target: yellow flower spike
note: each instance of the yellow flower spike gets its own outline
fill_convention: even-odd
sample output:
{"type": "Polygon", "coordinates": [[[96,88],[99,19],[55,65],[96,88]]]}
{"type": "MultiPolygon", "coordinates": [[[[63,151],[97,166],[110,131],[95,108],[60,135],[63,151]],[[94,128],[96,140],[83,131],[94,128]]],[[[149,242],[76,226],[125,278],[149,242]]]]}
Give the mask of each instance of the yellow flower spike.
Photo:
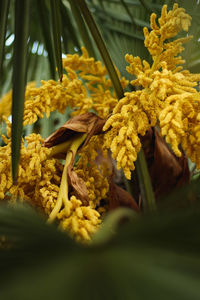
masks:
{"type": "Polygon", "coordinates": [[[56,204],[54,207],[54,208],[49,216],[48,222],[51,223],[57,216],[62,206],[67,207],[69,202],[68,197],[68,186],[67,169],[71,162],[73,154],[75,154],[80,146],[82,144],[86,137],[86,134],[82,134],[74,139],[70,147],[68,152],[67,152],[65,164],[63,171],[63,173],[60,186],[58,197],[56,204]]]}
{"type": "Polygon", "coordinates": [[[187,70],[183,70],[183,66],[176,66],[185,62],[179,54],[184,50],[183,43],[187,42],[193,37],[186,37],[177,39],[170,41],[169,39],[175,37],[180,30],[188,31],[191,22],[191,17],[185,13],[184,9],[175,4],[172,10],[168,11],[166,5],[163,6],[161,16],[158,20],[158,24],[156,14],[151,14],[151,31],[144,27],[145,44],[153,58],[153,63],[151,66],[145,61],[141,62],[141,58],[126,54],[125,58],[129,64],[127,71],[131,74],[136,76],[135,80],[131,81],[131,85],[137,85],[144,87],[140,91],[125,93],[125,97],[121,99],[114,109],[113,114],[107,121],[104,127],[104,131],[109,129],[105,136],[106,140],[105,146],[111,149],[113,158],[117,159],[117,168],[122,167],[128,179],[130,176],[130,172],[134,167],[133,163],[137,158],[137,154],[141,146],[139,135],[144,135],[149,128],[156,125],[159,120],[160,124],[161,133],[171,145],[176,155],[180,156],[181,152],[179,146],[181,143],[184,150],[191,155],[197,164],[197,157],[194,153],[199,146],[199,123],[200,117],[198,115],[200,108],[196,103],[200,101],[197,86],[200,79],[200,74],[192,74],[187,70]],[[192,140],[193,142],[195,137],[195,143],[194,147],[189,146],[192,140]]]}
{"type": "Polygon", "coordinates": [[[60,218],[60,228],[63,230],[67,231],[79,241],[83,242],[84,241],[88,241],[91,239],[91,235],[95,233],[101,221],[100,220],[100,214],[94,209],[89,206],[82,206],[81,201],[79,200],[74,196],[73,195],[70,199],[71,206],[69,215],[66,216],[64,208],[58,215],[59,220],[60,218]]]}

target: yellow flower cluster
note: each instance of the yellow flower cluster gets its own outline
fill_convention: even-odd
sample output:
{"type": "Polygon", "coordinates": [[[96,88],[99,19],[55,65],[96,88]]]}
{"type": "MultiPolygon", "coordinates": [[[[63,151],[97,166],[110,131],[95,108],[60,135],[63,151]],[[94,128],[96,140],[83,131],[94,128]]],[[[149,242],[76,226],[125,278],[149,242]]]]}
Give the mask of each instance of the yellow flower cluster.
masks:
{"type": "Polygon", "coordinates": [[[60,224],[60,228],[66,231],[67,231],[79,241],[83,241],[83,240],[87,241],[91,239],[91,235],[95,233],[98,228],[98,227],[101,222],[99,213],[89,205],[90,206],[82,206],[82,204],[81,200],[79,200],[74,196],[72,196],[68,202],[67,206],[58,214],[58,219],[62,220],[61,221],[60,224]]]}
{"type": "MultiPolygon", "coordinates": [[[[0,199],[7,199],[12,202],[15,202],[18,197],[22,201],[27,201],[34,206],[49,216],[52,212],[56,205],[60,188],[61,181],[63,170],[63,166],[58,159],[52,158],[52,149],[43,146],[43,140],[39,134],[33,133],[26,137],[27,147],[22,139],[21,148],[21,155],[19,167],[19,171],[17,185],[13,184],[11,174],[11,141],[10,137],[11,125],[9,121],[4,117],[7,124],[7,137],[3,136],[4,141],[6,145],[0,148],[0,199]]],[[[86,168],[86,172],[84,175],[84,179],[89,181],[95,180],[94,193],[92,194],[92,186],[90,196],[91,201],[87,205],[83,205],[82,201],[73,196],[67,201],[67,205],[56,216],[60,221],[60,228],[61,228],[67,231],[78,240],[90,240],[92,234],[97,230],[99,225],[101,222],[100,215],[96,209],[97,203],[106,193],[108,188],[108,182],[99,174],[97,169],[92,172],[97,177],[93,178],[92,175],[87,173],[87,165],[86,168]],[[106,187],[101,191],[104,182],[106,187]],[[95,197],[98,193],[98,201],[96,201],[95,197]],[[87,174],[89,176],[87,180],[87,174]]],[[[85,157],[89,154],[87,146],[85,157]]],[[[82,155],[80,161],[83,161],[85,155],[82,155]]],[[[95,141],[93,141],[90,145],[95,145],[95,141]]]]}
{"type": "MultiPolygon", "coordinates": [[[[112,93],[110,89],[112,85],[109,79],[107,79],[107,71],[100,61],[95,62],[94,58],[90,58],[85,48],[82,48],[82,57],[76,54],[72,55],[67,55],[67,57],[63,59],[63,65],[68,75],[63,75],[62,82],[53,80],[46,81],[42,80],[40,87],[36,87],[32,82],[27,85],[25,95],[24,120],[24,125],[35,123],[38,118],[43,118],[45,113],[48,118],[52,111],[58,110],[60,113],[64,113],[67,107],[69,106],[74,110],[73,115],[85,113],[92,109],[97,112],[99,116],[105,118],[110,114],[117,103],[117,99],[114,92],[112,93]],[[83,79],[86,84],[84,86],[83,79]]],[[[0,118],[2,115],[9,116],[11,112],[11,105],[12,93],[10,92],[2,98],[0,105],[0,118]]],[[[123,87],[127,86],[128,81],[123,78],[121,80],[123,87]]],[[[119,71],[118,74],[120,78],[119,71]]]]}
{"type": "Polygon", "coordinates": [[[11,106],[12,100],[11,102],[12,96],[12,91],[9,91],[8,93],[3,96],[0,102],[0,121],[2,121],[3,117],[3,116],[8,117],[11,113],[11,106]]]}
{"type": "MultiPolygon", "coordinates": [[[[62,82],[58,82],[51,80],[47,81],[42,81],[42,85],[38,88],[32,83],[26,86],[24,116],[24,125],[35,123],[38,118],[42,118],[44,113],[49,116],[51,111],[58,110],[63,113],[68,105],[72,107],[75,114],[80,114],[93,109],[101,116],[107,117],[117,103],[117,99],[114,94],[110,89],[111,85],[110,80],[106,79],[107,73],[105,67],[99,62],[95,62],[93,58],[89,58],[86,50],[83,48],[83,54],[80,58],[78,55],[68,55],[64,62],[65,68],[68,74],[63,76],[62,82]],[[84,86],[82,79],[88,83],[84,86]]],[[[9,138],[4,137],[8,145],[0,148],[0,155],[5,152],[7,154],[6,159],[2,160],[3,171],[0,185],[1,191],[1,198],[5,198],[5,194],[14,199],[18,196],[44,211],[49,217],[55,209],[59,195],[63,166],[57,159],[51,158],[51,151],[42,146],[43,141],[39,135],[32,134],[26,138],[27,148],[22,140],[21,157],[19,169],[18,185],[13,185],[11,177],[11,170],[10,161],[11,157],[10,142],[9,138]]],[[[103,142],[103,136],[92,137],[88,145],[81,152],[81,157],[77,165],[76,170],[77,174],[84,180],[88,190],[89,200],[88,205],[84,204],[72,194],[67,206],[62,210],[61,218],[58,210],[56,217],[61,219],[61,227],[69,231],[78,239],[81,237],[88,240],[91,235],[96,231],[101,221],[100,215],[97,211],[101,199],[105,199],[109,189],[108,178],[105,176],[106,172],[105,162],[102,166],[94,161],[102,148],[103,142]],[[66,214],[66,208],[71,210],[66,214]],[[74,225],[76,219],[79,225],[74,225]]],[[[7,98],[11,104],[11,92],[7,98]]],[[[122,79],[124,87],[128,82],[122,79]]]]}
{"type": "Polygon", "coordinates": [[[185,70],[179,65],[184,63],[182,56],[176,56],[184,50],[183,43],[189,41],[192,37],[180,38],[170,42],[169,39],[177,35],[179,31],[183,30],[187,31],[190,25],[191,17],[187,14],[183,8],[179,8],[178,4],[174,4],[173,9],[167,13],[167,6],[163,5],[161,16],[158,20],[159,24],[158,26],[155,13],[151,15],[151,33],[144,27],[145,45],[152,56],[153,64],[151,65],[146,61],[131,55],[126,55],[126,60],[131,65],[127,67],[127,71],[137,78],[131,82],[132,85],[140,87],[140,90],[125,94],[125,97],[121,99],[113,111],[113,115],[109,118],[104,127],[104,130],[111,128],[106,134],[107,137],[106,146],[111,148],[114,157],[117,161],[117,168],[123,168],[126,177],[129,179],[131,175],[130,170],[134,170],[134,162],[137,158],[137,154],[141,147],[139,136],[144,134],[151,126],[160,125],[162,135],[166,137],[166,141],[171,144],[173,150],[177,156],[181,156],[180,144],[190,158],[200,167],[200,161],[198,157],[199,143],[200,114],[199,105],[200,95],[197,89],[200,78],[200,74],[192,74],[187,70],[185,70]]]}
{"type": "MultiPolygon", "coordinates": [[[[57,198],[62,170],[62,165],[55,159],[50,157],[51,150],[42,145],[43,141],[40,135],[34,133],[25,138],[28,146],[24,146],[24,141],[22,141],[21,150],[21,155],[19,169],[18,181],[16,185],[13,184],[11,174],[11,139],[3,137],[6,144],[4,147],[0,147],[0,198],[3,199],[7,196],[8,198],[12,197],[13,201],[17,197],[24,199],[41,208],[47,213],[50,212],[57,198]],[[51,191],[55,191],[55,193],[51,193],[51,191]]],[[[9,137],[10,127],[7,132],[9,137]]]]}
{"type": "Polygon", "coordinates": [[[86,147],[84,147],[80,153],[80,158],[75,169],[77,174],[83,179],[86,185],[88,192],[89,200],[89,204],[91,208],[95,208],[99,206],[101,199],[106,199],[109,189],[108,176],[111,175],[107,161],[107,151],[103,150],[104,140],[104,135],[99,135],[97,136],[93,136],[86,147]],[[98,158],[100,159],[100,163],[98,163],[98,158]]]}
{"type": "MultiPolygon", "coordinates": [[[[12,99],[12,91],[10,91],[7,93],[1,98],[0,103],[0,121],[4,120],[3,119],[3,117],[9,117],[11,115],[12,99]]],[[[35,83],[33,82],[29,82],[26,87],[26,96],[24,97],[28,98],[29,96],[29,90],[35,87],[35,83]]]]}
{"type": "MultiPolygon", "coordinates": [[[[184,50],[183,43],[189,41],[191,37],[180,38],[170,41],[182,30],[187,31],[190,25],[191,17],[175,3],[173,9],[167,13],[167,5],[163,6],[161,16],[157,22],[155,13],[151,17],[151,31],[144,27],[145,45],[152,56],[152,65],[145,61],[127,54],[126,59],[129,64],[127,71],[137,78],[130,82],[135,87],[135,91],[126,93],[122,99],[118,102],[105,68],[101,63],[89,57],[87,51],[82,47],[82,55],[68,55],[63,60],[63,65],[68,75],[63,75],[62,82],[53,80],[43,81],[41,87],[36,87],[33,82],[27,85],[25,94],[24,125],[33,124],[46,113],[48,118],[51,112],[57,110],[63,114],[69,105],[75,115],[94,110],[101,118],[108,119],[104,127],[105,133],[91,138],[88,143],[78,152],[79,148],[84,142],[87,134],[82,133],[76,134],[62,146],[67,144],[65,167],[58,159],[53,158],[52,149],[46,148],[40,135],[34,133],[25,138],[22,142],[18,181],[17,185],[13,184],[11,176],[11,142],[10,137],[11,125],[5,117],[10,114],[11,102],[11,92],[4,97],[0,103],[0,118],[5,120],[7,124],[7,136],[2,136],[6,145],[0,148],[0,199],[10,199],[14,201],[17,197],[24,199],[43,211],[49,216],[49,222],[58,219],[60,223],[60,228],[67,231],[78,240],[89,240],[101,223],[101,200],[108,200],[109,188],[109,181],[112,171],[106,148],[110,149],[114,158],[117,162],[117,169],[122,168],[126,176],[129,180],[141,145],[140,137],[152,126],[160,126],[160,131],[172,148],[176,155],[181,156],[182,148],[200,169],[200,159],[198,155],[200,148],[200,94],[198,90],[199,74],[192,74],[181,66],[185,62],[179,54],[184,50]],[[81,179],[85,182],[84,191],[87,199],[81,200],[78,192],[78,184],[69,188],[70,171],[80,185],[81,179]],[[72,171],[71,163],[77,153],[81,156],[72,171]]],[[[124,88],[128,82],[122,77],[121,82],[124,88]]]]}
{"type": "Polygon", "coordinates": [[[137,154],[141,147],[141,143],[138,134],[144,135],[146,131],[149,127],[149,122],[148,117],[144,111],[141,108],[139,101],[142,91],[138,91],[134,93],[126,93],[124,98],[120,100],[118,104],[113,111],[113,115],[109,118],[104,127],[104,130],[107,130],[112,125],[112,129],[105,134],[105,146],[111,150],[113,154],[113,158],[117,160],[117,169],[123,168],[124,174],[130,180],[131,176],[130,170],[134,170],[134,162],[137,158],[137,154]]]}

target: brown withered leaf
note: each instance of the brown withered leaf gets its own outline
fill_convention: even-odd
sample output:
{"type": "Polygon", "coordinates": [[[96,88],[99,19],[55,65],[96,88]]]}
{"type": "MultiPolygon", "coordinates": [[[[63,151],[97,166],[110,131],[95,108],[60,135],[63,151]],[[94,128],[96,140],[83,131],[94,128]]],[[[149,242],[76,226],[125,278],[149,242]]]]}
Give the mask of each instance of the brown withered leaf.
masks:
{"type": "Polygon", "coordinates": [[[109,200],[109,205],[108,209],[111,210],[112,210],[118,207],[127,207],[139,212],[140,210],[134,198],[126,191],[113,182],[113,179],[111,179],[109,185],[110,183],[109,200]]]}
{"type": "Polygon", "coordinates": [[[94,135],[102,133],[102,129],[106,121],[106,120],[102,119],[95,114],[89,112],[84,114],[80,115],[74,117],[69,120],[57,130],[47,138],[45,139],[44,143],[45,147],[52,147],[64,142],[68,140],[78,133],[86,133],[88,134],[84,144],[88,143],[89,139],[94,135]]]}
{"type": "Polygon", "coordinates": [[[73,152],[71,161],[68,167],[67,166],[68,182],[69,186],[73,189],[73,193],[74,193],[76,197],[82,201],[84,205],[88,205],[89,201],[88,192],[87,188],[83,179],[78,176],[78,175],[73,168],[75,155],[73,152]]]}
{"type": "Polygon", "coordinates": [[[172,191],[173,189],[182,185],[190,181],[190,175],[187,158],[183,152],[181,157],[176,157],[163,138],[159,134],[156,129],[150,129],[144,137],[141,138],[145,155],[147,162],[153,186],[156,198],[158,199],[161,196],[172,191]]]}

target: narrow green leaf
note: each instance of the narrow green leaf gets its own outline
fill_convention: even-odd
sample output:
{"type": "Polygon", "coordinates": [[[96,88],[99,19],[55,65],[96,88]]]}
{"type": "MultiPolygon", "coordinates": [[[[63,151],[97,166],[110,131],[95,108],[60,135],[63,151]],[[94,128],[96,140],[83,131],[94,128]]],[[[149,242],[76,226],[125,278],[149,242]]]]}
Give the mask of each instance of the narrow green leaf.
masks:
{"type": "Polygon", "coordinates": [[[133,32],[130,32],[125,29],[119,27],[119,25],[117,28],[117,25],[109,24],[110,23],[106,24],[105,23],[105,28],[107,28],[112,31],[122,34],[125,36],[130,37],[134,39],[136,39],[144,41],[144,37],[141,33],[141,35],[133,32]]]}
{"type": "Polygon", "coordinates": [[[12,110],[12,171],[12,175],[14,182],[17,177],[18,167],[20,155],[21,138],[23,123],[24,101],[25,88],[27,72],[27,44],[29,28],[29,20],[30,0],[16,0],[15,5],[15,35],[14,50],[13,73],[13,87],[12,110]]]}
{"type": "Polygon", "coordinates": [[[53,36],[54,46],[56,62],[58,70],[58,72],[60,80],[62,80],[63,72],[62,63],[62,59],[61,40],[61,29],[60,10],[60,0],[51,0],[50,3],[51,11],[52,23],[51,21],[53,36]]]}
{"type": "Polygon", "coordinates": [[[77,6],[76,1],[72,0],[69,0],[69,1],[73,15],[76,21],[78,28],[80,32],[81,37],[86,48],[90,56],[96,58],[96,54],[91,40],[90,36],[88,32],[83,18],[78,7],[77,6]]]}
{"type": "Polygon", "coordinates": [[[8,16],[10,1],[11,0],[1,0],[0,3],[0,27],[1,31],[0,38],[0,72],[1,74],[2,62],[3,64],[4,49],[5,41],[6,31],[6,27],[8,16]]]}
{"type": "Polygon", "coordinates": [[[71,11],[61,2],[61,14],[62,28],[62,32],[64,48],[65,52],[68,53],[68,42],[73,42],[74,46],[75,48],[75,45],[78,49],[82,48],[80,46],[80,43],[77,32],[74,27],[72,23],[70,13],[71,15],[71,11]]]}
{"type": "MultiPolygon", "coordinates": [[[[130,18],[130,15],[131,13],[128,6],[126,5],[126,8],[128,8],[129,12],[128,16],[127,14],[122,12],[122,7],[116,6],[115,9],[108,7],[106,9],[106,14],[105,12],[102,8],[96,5],[94,5],[90,6],[95,9],[95,14],[97,17],[101,17],[103,19],[107,19],[108,21],[108,16],[110,19],[111,25],[113,21],[118,21],[131,24],[131,22],[135,26],[141,27],[142,30],[144,26],[150,28],[149,22],[136,17],[135,14],[138,12],[136,11],[134,15],[134,19],[132,22],[133,16],[130,18]]],[[[126,4],[128,3],[124,3],[126,4]]]]}
{"type": "Polygon", "coordinates": [[[146,10],[149,15],[152,13],[153,13],[153,12],[150,5],[149,5],[147,0],[147,4],[145,0],[139,0],[139,1],[141,4],[146,10]]]}
{"type": "Polygon", "coordinates": [[[48,14],[48,10],[45,4],[45,1],[43,1],[37,0],[37,10],[39,15],[39,19],[41,23],[41,29],[42,29],[45,46],[48,53],[49,63],[50,67],[51,75],[53,79],[56,79],[56,67],[54,54],[53,49],[51,34],[47,20],[48,14]]]}
{"type": "Polygon", "coordinates": [[[123,89],[111,58],[109,53],[104,42],[100,32],[91,13],[90,12],[85,1],[83,0],[76,0],[75,2],[77,3],[84,18],[85,22],[86,22],[91,33],[94,39],[96,44],[105,64],[106,68],[108,72],[114,88],[117,96],[118,98],[119,99],[123,97],[123,89]]]}
{"type": "Polygon", "coordinates": [[[130,11],[128,6],[124,0],[120,0],[127,13],[128,17],[129,16],[132,23],[132,24],[137,26],[137,25],[130,11]]]}

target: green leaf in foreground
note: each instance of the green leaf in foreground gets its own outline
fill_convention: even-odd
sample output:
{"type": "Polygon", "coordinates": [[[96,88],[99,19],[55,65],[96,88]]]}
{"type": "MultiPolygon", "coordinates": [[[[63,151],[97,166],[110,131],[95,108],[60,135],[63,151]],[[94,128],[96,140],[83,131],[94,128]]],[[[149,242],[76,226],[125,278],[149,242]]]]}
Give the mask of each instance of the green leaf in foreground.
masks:
{"type": "Polygon", "coordinates": [[[156,299],[161,296],[163,300],[174,299],[183,300],[194,299],[200,299],[199,279],[200,275],[200,208],[196,207],[180,212],[164,214],[153,214],[142,216],[129,222],[123,223],[116,230],[116,234],[100,244],[78,245],[65,234],[56,230],[55,226],[46,224],[44,220],[31,210],[21,207],[12,208],[0,206],[0,235],[5,235],[8,242],[8,247],[0,250],[1,284],[1,296],[3,300],[11,299],[32,300],[46,298],[50,300],[57,299],[85,299],[89,300],[108,299],[141,299],[156,299]]]}
{"type": "Polygon", "coordinates": [[[14,50],[13,73],[13,86],[12,109],[12,172],[13,180],[15,181],[17,177],[18,167],[20,156],[21,137],[23,124],[24,100],[25,89],[27,72],[27,44],[29,29],[29,20],[30,0],[15,0],[15,35],[14,50]]]}

